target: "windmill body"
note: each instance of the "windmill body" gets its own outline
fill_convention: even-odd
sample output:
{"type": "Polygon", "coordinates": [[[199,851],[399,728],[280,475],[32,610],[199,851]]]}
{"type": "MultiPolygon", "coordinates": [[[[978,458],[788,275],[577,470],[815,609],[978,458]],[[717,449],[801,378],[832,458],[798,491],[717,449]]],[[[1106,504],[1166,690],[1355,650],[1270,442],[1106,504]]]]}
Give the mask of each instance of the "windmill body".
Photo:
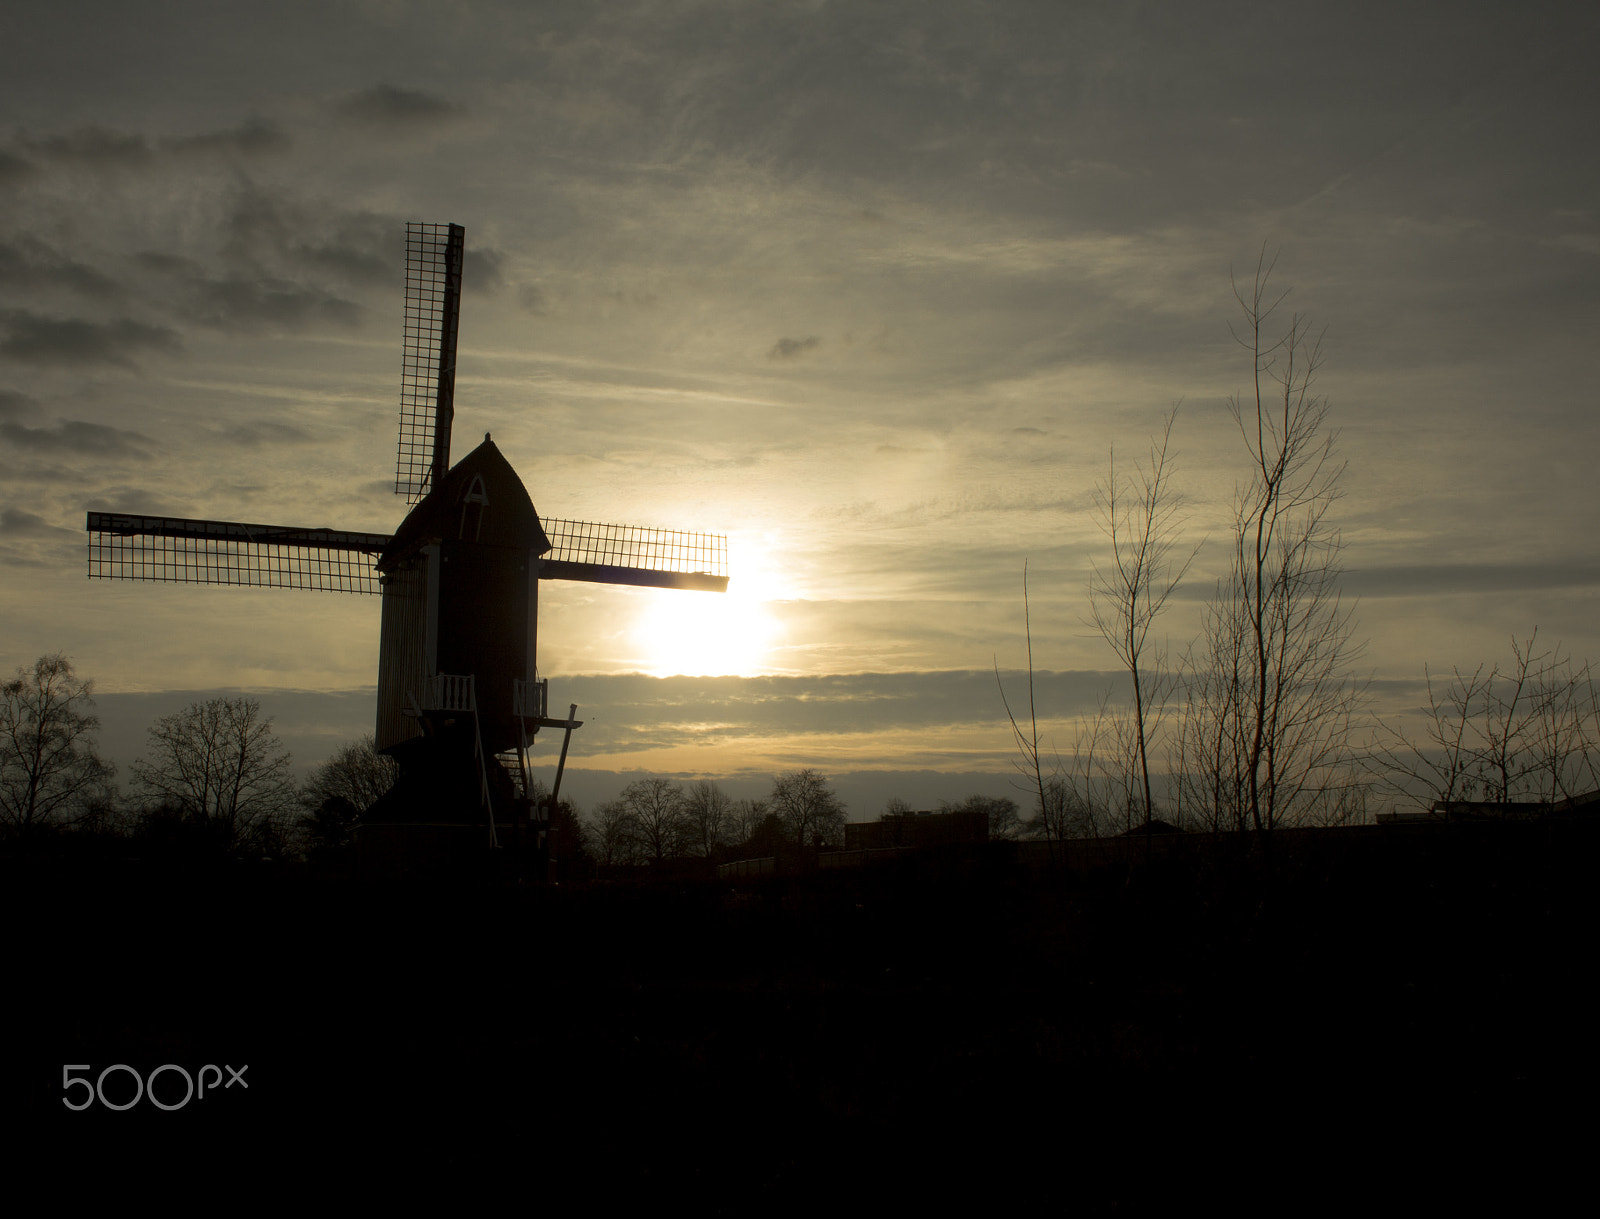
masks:
{"type": "Polygon", "coordinates": [[[521,480],[490,439],[486,439],[416,505],[377,559],[383,593],[376,742],[379,749],[392,752],[425,733],[416,710],[430,678],[438,674],[473,675],[480,722],[489,753],[503,753],[519,745],[515,693],[535,684],[538,561],[551,547],[521,480]]]}
{"type": "Polygon", "coordinates": [[[464,231],[457,225],[407,225],[406,312],[396,490],[414,505],[392,536],[312,528],[90,512],[88,519],[90,577],[376,593],[383,600],[375,744],[401,762],[401,783],[372,813],[384,821],[444,820],[487,825],[487,841],[497,845],[497,806],[515,818],[529,814],[529,745],[541,727],[563,729],[562,764],[576,719],[574,706],[565,718],[550,718],[536,660],[539,581],[554,579],[711,591],[727,588],[725,538],[715,535],[565,520],[541,520],[520,477],[489,437],[452,468],[449,459],[464,231]]]}

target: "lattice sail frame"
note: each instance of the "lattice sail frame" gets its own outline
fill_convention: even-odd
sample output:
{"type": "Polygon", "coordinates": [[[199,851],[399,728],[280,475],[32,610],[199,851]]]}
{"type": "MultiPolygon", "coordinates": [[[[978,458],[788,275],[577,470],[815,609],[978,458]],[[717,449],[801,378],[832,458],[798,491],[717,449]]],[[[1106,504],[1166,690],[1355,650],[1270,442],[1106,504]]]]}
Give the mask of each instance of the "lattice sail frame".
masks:
{"type": "Polygon", "coordinates": [[[89,578],[300,589],[373,594],[381,592],[375,558],[389,540],[388,535],[177,518],[161,518],[90,512],[87,517],[89,578]]]}
{"type": "Polygon", "coordinates": [[[451,430],[464,238],[464,228],[458,224],[407,223],[405,307],[399,438],[395,490],[413,504],[420,501],[448,468],[451,430]]]}
{"type": "MultiPolygon", "coordinates": [[[[232,522],[92,512],[87,515],[89,577],[107,579],[301,589],[371,594],[382,591],[374,560],[391,539],[389,535],[232,522]]],[[[722,592],[727,588],[726,538],[720,535],[591,522],[549,519],[542,522],[552,546],[539,566],[542,578],[722,592]]]]}
{"type": "Polygon", "coordinates": [[[546,518],[540,521],[552,548],[542,556],[541,572],[545,577],[724,591],[727,583],[727,541],[722,535],[654,528],[546,518]]]}

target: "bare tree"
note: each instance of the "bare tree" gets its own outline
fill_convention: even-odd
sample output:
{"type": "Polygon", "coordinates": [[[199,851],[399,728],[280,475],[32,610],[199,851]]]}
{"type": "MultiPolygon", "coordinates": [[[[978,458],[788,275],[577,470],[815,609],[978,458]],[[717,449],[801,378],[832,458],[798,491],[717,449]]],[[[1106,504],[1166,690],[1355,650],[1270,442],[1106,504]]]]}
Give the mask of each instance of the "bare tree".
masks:
{"type": "Polygon", "coordinates": [[[603,803],[596,807],[590,825],[590,840],[597,862],[603,866],[630,866],[642,862],[643,856],[636,825],[627,807],[619,800],[603,803]]]}
{"type": "Polygon", "coordinates": [[[1179,547],[1181,500],[1171,486],[1173,467],[1169,444],[1177,412],[1177,406],[1166,417],[1159,436],[1150,442],[1147,464],[1135,463],[1130,477],[1119,476],[1113,449],[1106,482],[1096,487],[1097,518],[1112,548],[1109,565],[1094,564],[1088,590],[1091,622],[1130,675],[1133,701],[1129,731],[1143,823],[1148,825],[1154,814],[1149,762],[1150,741],[1159,730],[1174,684],[1160,647],[1151,652],[1150,630],[1190,566],[1199,546],[1183,553],[1179,547]]]}
{"type": "Polygon", "coordinates": [[[730,811],[732,826],[730,833],[731,842],[746,843],[757,831],[771,812],[765,800],[750,798],[742,798],[733,802],[730,811]]]}
{"type": "Polygon", "coordinates": [[[1588,664],[1576,668],[1559,645],[1549,652],[1536,652],[1537,628],[1524,643],[1512,638],[1513,664],[1503,673],[1496,666],[1484,680],[1476,780],[1484,799],[1503,802],[1525,797],[1549,803],[1572,795],[1581,775],[1593,780],[1594,737],[1586,720],[1594,703],[1594,690],[1588,664]]]}
{"type": "Polygon", "coordinates": [[[178,812],[187,821],[208,826],[230,845],[261,842],[276,836],[296,802],[296,787],[289,773],[290,757],[284,744],[273,734],[271,717],[263,717],[258,700],[215,698],[159,719],[149,731],[151,759],[134,762],[132,769],[139,784],[152,801],[178,812]]]}
{"type": "Polygon", "coordinates": [[[1400,726],[1379,721],[1368,764],[1377,779],[1397,795],[1422,802],[1465,800],[1551,802],[1574,795],[1579,786],[1595,784],[1597,693],[1588,664],[1576,666],[1558,647],[1549,652],[1537,652],[1537,629],[1525,641],[1511,640],[1513,660],[1507,667],[1480,665],[1469,674],[1455,668],[1448,682],[1441,682],[1425,667],[1428,703],[1421,741],[1411,739],[1400,726]]]}
{"type": "Polygon", "coordinates": [[[780,818],[790,841],[802,850],[809,846],[814,848],[837,842],[842,835],[846,812],[845,807],[836,794],[828,788],[826,777],[811,769],[806,768],[775,776],[771,799],[772,808],[780,818]]]}
{"type": "Polygon", "coordinates": [[[346,745],[334,753],[327,761],[312,769],[305,783],[304,793],[307,803],[317,807],[330,798],[344,798],[359,812],[364,812],[393,787],[398,777],[398,765],[394,759],[376,750],[374,735],[368,734],[359,740],[346,745]]]}
{"type": "Polygon", "coordinates": [[[619,798],[645,859],[656,862],[682,855],[689,843],[690,831],[686,816],[683,791],[674,782],[658,777],[636,780],[623,789],[619,798]]]}
{"type": "Polygon", "coordinates": [[[1268,297],[1272,267],[1263,253],[1248,296],[1234,285],[1244,322],[1234,336],[1253,357],[1253,389],[1248,396],[1230,399],[1231,412],[1250,457],[1250,480],[1236,493],[1231,570],[1219,583],[1198,654],[1191,652],[1187,739],[1180,749],[1185,766],[1202,764],[1194,785],[1218,806],[1206,819],[1263,832],[1300,817],[1322,818],[1329,809],[1347,807],[1342,794],[1351,783],[1351,736],[1365,687],[1349,670],[1361,648],[1353,641],[1353,617],[1340,598],[1342,539],[1329,517],[1344,466],[1336,460],[1326,398],[1312,391],[1322,360],[1319,339],[1297,313],[1274,339],[1266,328],[1287,294],[1268,297]]]}
{"type": "Polygon", "coordinates": [[[1176,780],[1179,817],[1215,832],[1244,829],[1247,819],[1246,750],[1245,649],[1246,617],[1220,598],[1205,607],[1200,638],[1188,648],[1179,666],[1183,675],[1183,704],[1171,750],[1169,768],[1176,780]]]}
{"type": "Polygon", "coordinates": [[[348,842],[362,815],[393,787],[398,777],[398,764],[389,756],[376,752],[374,736],[368,735],[339,749],[330,759],[312,770],[303,788],[301,798],[307,810],[296,823],[314,847],[339,847],[348,842]]]}
{"type": "Polygon", "coordinates": [[[994,665],[997,687],[1010,724],[1017,753],[1011,761],[1023,781],[1018,786],[1026,791],[1034,802],[1035,812],[1033,823],[1044,827],[1046,838],[1053,842],[1057,835],[1051,832],[1056,823],[1049,815],[1051,796],[1049,785],[1054,776],[1046,761],[1044,744],[1039,731],[1036,702],[1035,675],[1031,641],[1031,608],[1028,589],[1027,561],[1023,569],[1023,591],[1027,673],[1027,717],[1025,723],[1020,723],[1010,704],[1001,679],[996,656],[994,665]]]}
{"type": "Polygon", "coordinates": [[[1540,798],[1552,802],[1594,789],[1597,740],[1595,731],[1596,689],[1588,663],[1574,668],[1570,657],[1562,655],[1559,646],[1542,670],[1536,703],[1537,762],[1540,798]]]}
{"type": "Polygon", "coordinates": [[[1051,776],[1044,781],[1043,803],[1024,829],[1029,836],[1063,840],[1099,837],[1131,826],[1136,805],[1135,794],[1138,789],[1135,738],[1129,729],[1131,717],[1122,713],[1112,700],[1113,690],[1103,691],[1093,718],[1081,718],[1075,723],[1068,754],[1055,754],[1051,776]]]}
{"type": "Polygon", "coordinates": [[[13,679],[0,688],[0,816],[8,826],[25,830],[43,823],[58,820],[103,794],[115,770],[96,755],[92,738],[100,723],[93,714],[92,681],[76,679],[71,664],[63,654],[40,656],[30,671],[19,666],[13,679]]]}
{"type": "Polygon", "coordinates": [[[988,838],[995,841],[1011,841],[1020,838],[1022,827],[1017,803],[1008,797],[988,797],[974,793],[960,802],[941,802],[938,812],[972,812],[983,813],[986,817],[988,838]]]}
{"type": "Polygon", "coordinates": [[[732,840],[736,830],[736,825],[733,802],[714,782],[702,780],[691,784],[684,794],[683,815],[692,848],[696,854],[709,858],[732,840]]]}

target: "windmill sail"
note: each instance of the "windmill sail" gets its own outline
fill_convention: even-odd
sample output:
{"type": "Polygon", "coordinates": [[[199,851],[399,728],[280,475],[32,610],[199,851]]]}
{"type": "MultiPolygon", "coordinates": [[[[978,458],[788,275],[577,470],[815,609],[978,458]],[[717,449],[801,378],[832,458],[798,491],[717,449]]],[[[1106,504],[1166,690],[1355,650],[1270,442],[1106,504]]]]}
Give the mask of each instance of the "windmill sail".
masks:
{"type": "Polygon", "coordinates": [[[89,576],[93,578],[303,589],[375,594],[381,590],[374,560],[389,539],[388,535],[321,529],[93,512],[87,516],[89,576]]]}
{"type": "Polygon", "coordinates": [[[395,490],[415,505],[448,469],[451,432],[464,239],[464,227],[452,224],[408,223],[403,358],[399,443],[395,490]]]}
{"type": "Polygon", "coordinates": [[[727,588],[726,538],[720,535],[565,520],[546,519],[541,522],[552,547],[541,559],[540,578],[722,592],[727,588]]]}
{"type": "MultiPolygon", "coordinates": [[[[375,559],[392,538],[388,535],[326,529],[93,512],[87,514],[89,577],[106,579],[307,589],[377,594],[381,589],[375,559]]],[[[719,535],[546,518],[542,523],[551,546],[540,563],[539,578],[721,592],[727,588],[726,539],[719,535]]]]}

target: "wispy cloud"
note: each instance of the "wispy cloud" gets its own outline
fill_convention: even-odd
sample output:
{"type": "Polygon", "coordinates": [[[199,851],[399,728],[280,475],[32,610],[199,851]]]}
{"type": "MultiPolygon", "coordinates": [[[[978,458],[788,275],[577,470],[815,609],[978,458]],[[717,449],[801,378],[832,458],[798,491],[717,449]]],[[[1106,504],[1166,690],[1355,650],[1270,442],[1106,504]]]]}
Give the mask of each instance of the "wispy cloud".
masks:
{"type": "Polygon", "coordinates": [[[95,126],[86,126],[67,132],[37,137],[22,137],[20,142],[25,149],[40,159],[62,162],[72,162],[98,167],[137,167],[149,163],[153,156],[153,149],[144,135],[95,126]]]}
{"type": "Polygon", "coordinates": [[[14,447],[35,452],[70,453],[98,457],[141,454],[149,443],[148,438],[138,433],[81,421],[63,421],[48,427],[31,428],[8,420],[0,423],[0,439],[14,447]]]}
{"type": "Polygon", "coordinates": [[[8,537],[38,537],[45,536],[55,531],[55,527],[38,515],[17,509],[7,508],[0,511],[0,533],[8,537]]]}
{"type": "Polygon", "coordinates": [[[251,447],[298,445],[312,442],[317,438],[304,428],[295,425],[269,421],[257,421],[246,424],[235,424],[224,428],[222,434],[229,441],[251,447]]]}
{"type": "Polygon", "coordinates": [[[134,356],[149,353],[175,356],[183,351],[178,334],[169,328],[123,318],[108,322],[95,322],[82,319],[49,317],[22,310],[0,310],[0,328],[5,332],[0,341],[0,353],[24,363],[51,365],[99,364],[133,368],[134,356]]]}
{"type": "Polygon", "coordinates": [[[0,284],[10,289],[32,292],[59,286],[93,299],[102,299],[119,295],[120,289],[114,280],[91,267],[72,259],[34,237],[23,235],[12,242],[0,241],[0,284]]]}
{"type": "Polygon", "coordinates": [[[0,188],[18,184],[33,176],[37,171],[32,161],[0,149],[0,188]]]}
{"type": "Polygon", "coordinates": [[[190,316],[198,323],[226,331],[251,332],[266,330],[296,331],[326,327],[353,328],[361,322],[361,307],[315,287],[274,278],[231,278],[200,281],[194,284],[190,316]]]}
{"type": "Polygon", "coordinates": [[[768,352],[769,359],[791,360],[817,349],[823,340],[817,336],[808,336],[804,338],[783,337],[779,339],[768,352]]]}
{"type": "Polygon", "coordinates": [[[459,108],[435,94],[383,83],[349,95],[336,104],[336,110],[347,117],[371,126],[399,131],[434,127],[454,120],[461,116],[459,108]]]}
{"type": "Polygon", "coordinates": [[[195,135],[162,141],[161,148],[180,154],[204,154],[221,153],[249,157],[286,153],[294,143],[278,124],[259,117],[252,117],[232,128],[203,132],[195,135]]]}

